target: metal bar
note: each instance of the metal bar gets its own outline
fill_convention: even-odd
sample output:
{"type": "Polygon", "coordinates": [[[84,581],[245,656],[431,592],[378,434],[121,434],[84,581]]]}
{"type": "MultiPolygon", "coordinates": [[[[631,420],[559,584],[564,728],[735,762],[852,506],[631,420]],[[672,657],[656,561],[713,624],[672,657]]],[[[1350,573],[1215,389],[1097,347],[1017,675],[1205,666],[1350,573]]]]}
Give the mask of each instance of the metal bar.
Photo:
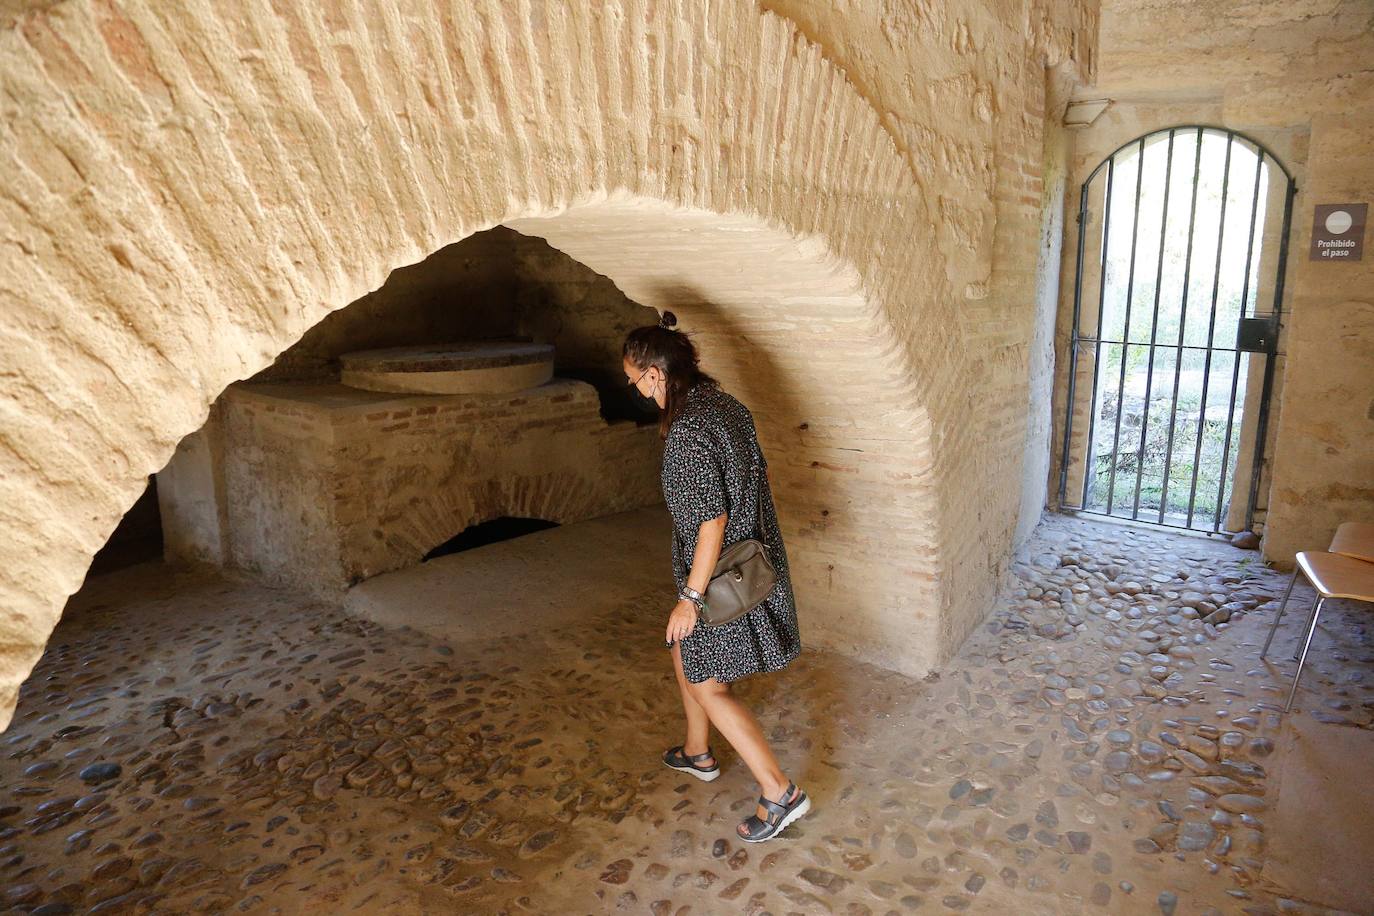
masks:
{"type": "MultiPolygon", "coordinates": [[[[1147,377],[1139,447],[1137,457],[1137,470],[1132,509],[1132,519],[1138,519],[1145,458],[1145,450],[1149,421],[1156,339],[1159,311],[1164,254],[1168,221],[1173,144],[1175,131],[1169,129],[1166,152],[1166,167],[1162,206],[1159,249],[1157,262],[1156,285],[1151,322],[1149,354],[1147,364],[1147,377]]],[[[1128,330],[1122,336],[1128,340],[1130,335],[1128,330]]]]}
{"type": "MultiPolygon", "coordinates": [[[[1110,225],[1114,179],[1114,159],[1109,159],[1104,201],[1104,227],[1101,247],[1099,289],[1096,333],[1101,333],[1104,311],[1110,225]]],[[[1100,348],[1095,348],[1093,382],[1089,413],[1089,425],[1085,451],[1085,467],[1082,499],[1079,505],[1086,506],[1088,502],[1088,490],[1095,473],[1093,467],[1095,438],[1096,399],[1102,364],[1102,353],[1100,348]]]]}
{"type": "Polygon", "coordinates": [[[1066,402],[1067,408],[1060,472],[1059,499],[1061,507],[1066,499],[1074,409],[1074,403],[1080,334],[1082,280],[1087,210],[1088,186],[1086,182],[1080,189],[1080,203],[1078,217],[1077,259],[1074,289],[1073,315],[1066,402]]]}
{"type": "MultiPolygon", "coordinates": [[[[1210,369],[1213,352],[1211,348],[1214,337],[1220,276],[1228,198],[1229,175],[1234,137],[1228,136],[1224,165],[1219,226],[1208,332],[1208,349],[1204,358],[1204,369],[1198,428],[1196,440],[1192,479],[1189,494],[1188,526],[1192,527],[1193,523],[1197,485],[1201,463],[1201,455],[1210,377],[1210,369]]],[[[1219,495],[1216,508],[1217,514],[1211,529],[1215,532],[1219,526],[1219,511],[1221,499],[1219,495]]],[[[1234,401],[1235,393],[1233,388],[1229,405],[1228,418],[1234,415],[1234,401]]],[[[1238,352],[1232,357],[1238,365],[1240,358],[1238,352]]],[[[1224,461],[1220,477],[1225,478],[1224,461]]]]}
{"type": "Polygon", "coordinates": [[[1213,540],[1220,537],[1229,539],[1233,533],[1227,532],[1216,534],[1169,524],[1160,525],[1153,521],[1133,520],[1117,516],[1107,517],[1098,512],[1088,512],[1075,508],[1065,509],[1061,514],[1092,519],[1100,519],[1106,523],[1129,527],[1138,526],[1143,529],[1151,531],[1156,531],[1162,528],[1197,537],[1206,540],[1213,540]]]}
{"type": "MultiPolygon", "coordinates": [[[[1096,166],[1080,187],[1078,263],[1075,275],[1075,303],[1071,341],[1068,401],[1060,476],[1061,510],[1216,536],[1233,533],[1222,529],[1221,518],[1232,476],[1227,473],[1232,453],[1241,447],[1234,439],[1241,353],[1239,341],[1232,347],[1215,346],[1221,256],[1225,254],[1226,227],[1229,215],[1229,178],[1237,140],[1254,151],[1257,158],[1241,303],[1242,318],[1250,311],[1250,288],[1259,284],[1252,281],[1257,245],[1259,183],[1267,165],[1278,168],[1288,182],[1274,291],[1273,327],[1256,422],[1255,453],[1245,514],[1245,529],[1252,529],[1265,469],[1264,451],[1269,407],[1277,372],[1276,353],[1296,185],[1286,167],[1259,143],[1237,131],[1202,123],[1162,129],[1122,144],[1096,166]],[[1197,138],[1178,343],[1158,341],[1158,321],[1162,304],[1162,276],[1160,267],[1166,251],[1161,241],[1149,343],[1132,344],[1131,321],[1134,311],[1134,273],[1138,256],[1140,203],[1143,189],[1143,157],[1147,141],[1167,131],[1169,144],[1160,239],[1167,240],[1173,146],[1178,133],[1195,130],[1197,138]],[[1082,229],[1089,215],[1092,183],[1105,166],[1107,173],[1101,252],[1096,335],[1104,330],[1112,199],[1115,194],[1115,157],[1134,147],[1138,156],[1129,271],[1121,339],[1114,340],[1082,333],[1082,324],[1087,315],[1083,301],[1087,235],[1082,229]],[[1200,184],[1200,159],[1202,142],[1210,133],[1227,137],[1227,144],[1211,308],[1206,346],[1186,344],[1188,299],[1191,291],[1191,261],[1196,235],[1197,200],[1200,184]],[[1186,524],[1169,523],[1168,489],[1171,473],[1183,355],[1198,350],[1205,352],[1204,374],[1187,511],[1177,514],[1186,524]],[[1173,402],[1159,509],[1156,522],[1141,522],[1139,512],[1152,403],[1153,372],[1160,349],[1174,349],[1176,361],[1173,402]],[[1233,364],[1221,468],[1210,534],[1205,525],[1196,529],[1197,496],[1214,354],[1232,353],[1233,364]],[[1142,413],[1134,493],[1130,517],[1115,514],[1115,489],[1124,410],[1124,384],[1131,345],[1150,347],[1145,406],[1142,413]],[[1105,373],[1101,371],[1111,346],[1120,346],[1117,413],[1114,431],[1105,511],[1088,508],[1089,495],[1099,478],[1095,466],[1097,397],[1105,373]],[[1091,348],[1094,358],[1080,507],[1067,505],[1068,474],[1074,443],[1075,400],[1080,396],[1077,373],[1082,367],[1080,358],[1091,348]]],[[[1260,314],[1258,297],[1255,312],[1260,314]]]]}
{"type": "Polygon", "coordinates": [[[1295,678],[1284,709],[1285,714],[1290,711],[1295,698],[1304,665],[1316,627],[1316,623],[1323,605],[1326,598],[1319,592],[1312,610],[1309,624],[1299,653],[1295,654],[1295,658],[1298,662],[1295,678]]]}
{"type": "MultiPolygon", "coordinates": [[[[1203,128],[1198,128],[1196,137],[1189,221],[1185,254],[1185,265],[1181,293],[1181,309],[1178,344],[1181,348],[1185,336],[1192,253],[1203,134],[1203,128]]],[[[1181,351],[1175,366],[1169,426],[1161,490],[1158,520],[1161,524],[1168,505],[1169,478],[1171,470],[1173,441],[1176,428],[1178,400],[1182,364],[1181,351]]]]}
{"type": "MultiPolygon", "coordinates": [[[[1235,348],[1215,347],[1207,347],[1203,345],[1189,345],[1185,344],[1180,347],[1178,344],[1166,343],[1158,343],[1154,345],[1158,349],[1173,349],[1194,350],[1218,352],[1254,352],[1252,351],[1242,351],[1235,348]]],[[[1080,342],[1092,342],[1111,345],[1122,345],[1125,341],[1113,340],[1101,340],[1086,337],[1080,338],[1080,342]]]]}
{"type": "MultiPolygon", "coordinates": [[[[1258,142],[1239,131],[1216,125],[1193,123],[1188,129],[1198,128],[1223,133],[1243,140],[1259,150],[1264,148],[1258,142]]],[[[1120,145],[1091,172],[1087,181],[1091,181],[1105,164],[1128,147],[1137,144],[1140,138],[1135,138],[1120,145]]],[[[1279,159],[1270,152],[1267,157],[1281,170],[1285,177],[1291,181],[1293,177],[1279,159]]],[[[1165,127],[1152,132],[1150,136],[1163,132],[1165,127]]]]}
{"type": "MultiPolygon", "coordinates": [[[[1139,139],[1137,174],[1135,188],[1135,197],[1131,241],[1131,255],[1129,264],[1123,330],[1123,339],[1129,341],[1132,305],[1134,273],[1137,250],[1137,237],[1144,158],[1145,137],[1139,139]]],[[[1111,514],[1114,497],[1114,486],[1120,443],[1120,429],[1123,410],[1124,385],[1129,349],[1129,345],[1124,345],[1122,350],[1116,407],[1115,427],[1107,499],[1107,515],[1111,514]]]]}
{"type": "MultiPolygon", "coordinates": [[[[1214,525],[1219,525],[1227,478],[1226,470],[1230,460],[1230,447],[1235,411],[1235,400],[1240,369],[1241,357],[1239,353],[1234,356],[1234,361],[1229,400],[1230,408],[1228,412],[1223,449],[1223,458],[1218,486],[1217,504],[1214,515],[1214,525]]],[[[1257,218],[1259,191],[1265,157],[1265,152],[1261,148],[1257,158],[1252,199],[1252,204],[1241,300],[1241,313],[1244,314],[1248,300],[1250,272],[1254,251],[1254,241],[1257,218]]]]}
{"type": "Polygon", "coordinates": [[[1263,467],[1263,456],[1266,439],[1269,402],[1271,398],[1277,353],[1277,337],[1280,326],[1282,296],[1283,296],[1290,226],[1296,186],[1290,177],[1288,182],[1277,266],[1274,300],[1272,313],[1274,325],[1274,348],[1265,358],[1266,363],[1257,426],[1257,437],[1252,468],[1250,492],[1246,511],[1245,530],[1252,530],[1254,510],[1256,506],[1263,467]]]}
{"type": "MultiPolygon", "coordinates": [[[[1161,527],[1181,531],[1191,532],[1206,537],[1212,537],[1214,533],[1209,531],[1190,528],[1184,524],[1174,524],[1167,521],[1163,522],[1135,520],[1116,515],[1108,516],[1100,510],[1083,509],[1075,507],[1070,507],[1070,512],[1099,516],[1123,523],[1129,522],[1155,528],[1161,527]]],[[[1223,530],[1215,533],[1222,536],[1229,536],[1239,532],[1228,532],[1223,530]]]]}
{"type": "Polygon", "coordinates": [[[1287,604],[1295,586],[1297,578],[1301,571],[1301,566],[1297,565],[1294,571],[1276,614],[1265,643],[1260,654],[1261,660],[1265,657],[1284,613],[1287,604]]]}
{"type": "MultiPolygon", "coordinates": [[[[1318,605],[1314,605],[1304,626],[1304,632],[1314,630],[1315,623],[1319,612],[1318,605]]],[[[1300,655],[1300,649],[1296,647],[1291,659],[1298,662],[1300,655]]],[[[1317,594],[1319,598],[1324,600],[1325,597],[1315,583],[1311,583],[1314,589],[1317,589],[1317,594]]]]}

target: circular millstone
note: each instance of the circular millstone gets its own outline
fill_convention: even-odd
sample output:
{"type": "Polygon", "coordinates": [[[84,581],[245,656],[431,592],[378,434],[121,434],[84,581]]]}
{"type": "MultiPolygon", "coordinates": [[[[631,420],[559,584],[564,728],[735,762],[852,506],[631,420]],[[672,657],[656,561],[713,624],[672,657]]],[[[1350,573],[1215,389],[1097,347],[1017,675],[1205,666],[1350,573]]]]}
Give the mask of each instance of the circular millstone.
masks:
{"type": "Polygon", "coordinates": [[[543,384],[552,378],[554,347],[544,344],[501,342],[474,342],[443,345],[402,346],[346,353],[340,357],[342,367],[341,382],[352,387],[383,392],[449,394],[483,394],[519,391],[543,384]]]}

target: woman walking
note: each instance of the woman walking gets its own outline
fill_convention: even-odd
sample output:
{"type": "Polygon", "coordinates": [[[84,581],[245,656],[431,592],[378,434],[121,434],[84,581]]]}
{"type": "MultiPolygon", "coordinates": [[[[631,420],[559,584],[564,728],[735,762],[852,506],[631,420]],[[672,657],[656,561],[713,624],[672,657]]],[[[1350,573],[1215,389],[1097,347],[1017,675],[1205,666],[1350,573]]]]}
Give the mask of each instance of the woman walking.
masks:
{"type": "Polygon", "coordinates": [[[639,328],[629,333],[623,347],[623,367],[628,382],[645,404],[658,408],[664,446],[661,481],[674,528],[672,564],[679,597],[666,622],[665,640],[670,649],[686,715],[686,742],[668,750],[662,759],[667,766],[709,782],[720,774],[709,744],[709,728],[713,724],[745,762],[762,789],[757,810],[737,827],[738,836],[749,842],[767,841],[810,809],[810,798],[784,775],[753,714],[731,693],[730,684],[752,673],[781,670],[801,649],[793,591],[764,461],[750,411],[699,368],[696,346],[676,326],[674,313],[665,312],[658,325],[639,328]],[[777,582],[764,601],[741,617],[711,627],[699,622],[697,601],[705,594],[722,549],[751,536],[764,541],[777,572],[777,582]]]}

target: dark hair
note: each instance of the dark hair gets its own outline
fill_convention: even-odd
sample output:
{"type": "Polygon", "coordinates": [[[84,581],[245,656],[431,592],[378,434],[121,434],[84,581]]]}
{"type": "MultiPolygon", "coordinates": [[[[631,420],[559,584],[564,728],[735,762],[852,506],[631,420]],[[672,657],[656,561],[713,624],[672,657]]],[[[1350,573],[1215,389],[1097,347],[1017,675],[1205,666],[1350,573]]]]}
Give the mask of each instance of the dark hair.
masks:
{"type": "Polygon", "coordinates": [[[659,431],[661,437],[666,438],[668,431],[682,410],[687,392],[697,383],[718,384],[716,380],[699,368],[699,356],[696,346],[686,333],[673,329],[677,322],[676,316],[670,311],[665,311],[657,325],[636,328],[627,335],[622,350],[622,356],[642,371],[656,365],[666,376],[665,406],[660,414],[659,431]]]}

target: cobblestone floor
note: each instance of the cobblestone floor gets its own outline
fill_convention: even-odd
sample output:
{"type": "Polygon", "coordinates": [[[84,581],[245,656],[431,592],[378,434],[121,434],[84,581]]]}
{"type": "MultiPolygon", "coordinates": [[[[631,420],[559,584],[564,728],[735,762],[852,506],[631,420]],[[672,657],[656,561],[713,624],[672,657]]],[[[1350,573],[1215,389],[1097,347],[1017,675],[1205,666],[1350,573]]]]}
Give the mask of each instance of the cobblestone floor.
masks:
{"type": "MultiPolygon", "coordinates": [[[[635,609],[661,603],[662,592],[518,639],[450,645],[410,629],[385,629],[289,593],[145,565],[94,578],[74,601],[23,693],[15,720],[0,741],[0,906],[22,912],[473,913],[903,913],[916,910],[1016,913],[1319,913],[1264,881],[1267,762],[1274,750],[1301,612],[1280,629],[1276,666],[1257,659],[1284,577],[1261,566],[1256,555],[1207,541],[1050,516],[1016,566],[1013,587],[939,678],[916,681],[828,653],[807,651],[785,672],[740,683],[789,774],[814,797],[813,811],[776,840],[755,847],[733,837],[734,825],[753,809],[757,788],[727,744],[713,735],[724,775],[708,785],[661,767],[657,755],[680,738],[681,710],[656,618],[635,609]]],[[[1355,610],[1336,604],[1317,640],[1298,704],[1324,721],[1372,727],[1374,641],[1355,610]]]]}

